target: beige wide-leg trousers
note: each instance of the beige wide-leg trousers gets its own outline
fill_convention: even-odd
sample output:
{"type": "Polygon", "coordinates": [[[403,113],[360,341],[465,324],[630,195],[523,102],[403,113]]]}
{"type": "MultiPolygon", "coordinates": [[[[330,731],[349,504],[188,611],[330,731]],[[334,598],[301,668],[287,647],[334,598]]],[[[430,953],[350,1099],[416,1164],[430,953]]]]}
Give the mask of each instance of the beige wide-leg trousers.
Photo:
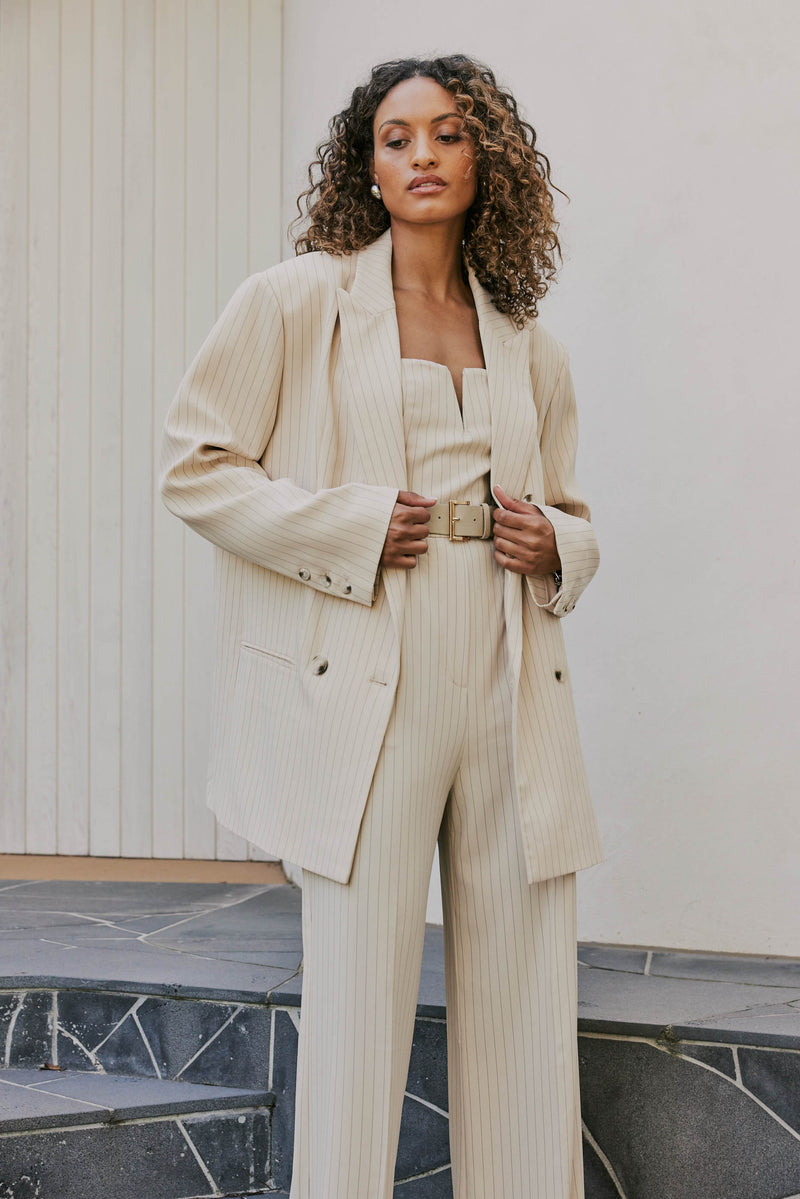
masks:
{"type": "MultiPolygon", "coordinates": [[[[511,695],[505,652],[502,570],[494,560],[492,540],[455,543],[430,535],[427,552],[410,573],[397,695],[362,822],[351,877],[346,885],[304,870],[302,903],[304,958],[291,1199],[391,1199],[418,995],[428,890],[435,846],[438,840],[443,897],[450,1135],[454,1199],[584,1199],[576,1034],[577,1002],[575,874],[528,885],[518,827],[510,729],[511,695]]],[[[485,397],[483,372],[476,371],[464,397],[465,423],[485,397]]],[[[436,498],[473,498],[458,491],[425,490],[426,478],[409,485],[436,498]]],[[[454,390],[448,417],[460,422],[454,390]]]]}

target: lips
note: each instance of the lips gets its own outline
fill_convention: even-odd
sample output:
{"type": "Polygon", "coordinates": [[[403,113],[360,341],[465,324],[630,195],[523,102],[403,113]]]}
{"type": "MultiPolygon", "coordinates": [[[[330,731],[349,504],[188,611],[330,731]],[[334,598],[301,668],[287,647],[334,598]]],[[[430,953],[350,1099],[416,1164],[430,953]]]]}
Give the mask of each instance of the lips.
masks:
{"type": "Polygon", "coordinates": [[[409,186],[409,190],[422,193],[438,191],[447,185],[444,180],[435,175],[417,176],[409,186]]]}

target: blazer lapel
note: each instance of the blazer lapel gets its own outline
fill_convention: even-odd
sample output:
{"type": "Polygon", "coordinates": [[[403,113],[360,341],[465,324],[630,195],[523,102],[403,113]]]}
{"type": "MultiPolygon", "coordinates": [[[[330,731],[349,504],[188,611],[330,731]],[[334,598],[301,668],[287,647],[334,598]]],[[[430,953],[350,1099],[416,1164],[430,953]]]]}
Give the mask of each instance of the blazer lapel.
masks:
{"type": "Polygon", "coordinates": [[[486,363],[491,407],[492,435],[490,480],[493,487],[497,482],[511,495],[520,499],[528,490],[527,484],[537,449],[537,416],[533,398],[530,370],[530,330],[525,328],[519,331],[507,315],[500,313],[470,266],[469,277],[478,316],[481,339],[486,363]]]}
{"type": "MultiPolygon", "coordinates": [[[[392,232],[388,230],[375,241],[357,253],[355,275],[351,289],[337,288],[343,362],[348,393],[344,398],[352,412],[351,426],[357,439],[364,482],[407,489],[407,468],[403,419],[400,345],[391,274],[392,232]]],[[[383,570],[383,578],[399,642],[402,631],[407,571],[398,568],[383,570]]]]}
{"type": "MultiPolygon", "coordinates": [[[[486,362],[491,412],[491,443],[490,480],[492,487],[498,482],[509,495],[520,499],[531,490],[531,481],[535,476],[538,451],[537,430],[537,414],[534,402],[530,369],[530,329],[519,330],[507,315],[500,313],[470,266],[469,280],[476,306],[484,355],[486,362]]],[[[522,602],[523,576],[507,570],[504,581],[504,606],[507,647],[514,685],[514,729],[516,725],[517,686],[520,674],[522,653],[522,602]]]]}

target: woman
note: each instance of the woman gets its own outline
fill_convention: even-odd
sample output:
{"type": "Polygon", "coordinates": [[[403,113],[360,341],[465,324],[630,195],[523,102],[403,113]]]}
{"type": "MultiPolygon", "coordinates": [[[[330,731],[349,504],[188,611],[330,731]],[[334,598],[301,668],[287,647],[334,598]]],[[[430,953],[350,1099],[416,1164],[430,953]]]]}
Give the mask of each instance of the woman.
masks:
{"type": "Polygon", "coordinates": [[[381,64],[334,120],[305,194],[309,219],[295,258],[243,281],[193,361],[171,406],[165,431],[162,491],[167,506],[218,547],[218,651],[209,802],[222,822],[272,853],[302,866],[304,967],[291,1199],[390,1199],[413,1030],[429,877],[438,840],[443,892],[452,1176],[455,1199],[578,1199],[583,1193],[576,1041],[575,871],[602,859],[580,754],[560,626],[598,566],[594,536],[574,478],[575,410],[566,352],[534,319],[558,250],[547,159],[535,149],[535,134],[487,67],[460,56],[381,64]]]}

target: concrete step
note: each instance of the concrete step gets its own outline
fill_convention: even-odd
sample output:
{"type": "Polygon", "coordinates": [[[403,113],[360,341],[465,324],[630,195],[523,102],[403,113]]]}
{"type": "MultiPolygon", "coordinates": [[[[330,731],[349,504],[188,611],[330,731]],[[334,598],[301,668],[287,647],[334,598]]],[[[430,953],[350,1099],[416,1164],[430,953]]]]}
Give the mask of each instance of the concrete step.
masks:
{"type": "MultiPolygon", "coordinates": [[[[7,883],[0,894],[0,1067],[59,1066],[71,1071],[195,1085],[221,1097],[221,1089],[275,1095],[274,1107],[197,1109],[0,1132],[0,1162],[16,1137],[43,1145],[52,1136],[53,1169],[43,1177],[51,1189],[31,1190],[21,1174],[10,1191],[0,1170],[0,1199],[71,1199],[62,1183],[80,1168],[79,1199],[130,1194],[132,1199],[184,1199],[203,1195],[288,1194],[291,1179],[296,1067],[302,991],[301,896],[290,886],[240,886],[29,883],[7,883]],[[95,1151],[118,1138],[120,1159],[130,1163],[132,1151],[167,1164],[154,1184],[114,1183],[114,1155],[95,1151]],[[91,1177],[76,1145],[91,1131],[96,1139],[91,1177]],[[179,1183],[194,1190],[169,1190],[172,1152],[179,1183]],[[198,1156],[218,1189],[211,1188],[198,1156]],[[257,1155],[269,1151],[268,1167],[257,1155]]],[[[587,1199],[733,1199],[800,1198],[800,961],[586,944],[579,946],[579,1042],[587,1199]]],[[[428,925],[397,1161],[395,1199],[451,1199],[443,929],[428,925]]],[[[50,1101],[81,1098],[57,1093],[50,1101]]]]}
{"type": "Polygon", "coordinates": [[[118,1199],[194,1199],[198,1196],[270,1194],[271,1108],[275,1098],[269,1091],[190,1083],[161,1079],[66,1070],[16,1069],[0,1069],[0,1199],[105,1199],[111,1193],[118,1199]]]}

